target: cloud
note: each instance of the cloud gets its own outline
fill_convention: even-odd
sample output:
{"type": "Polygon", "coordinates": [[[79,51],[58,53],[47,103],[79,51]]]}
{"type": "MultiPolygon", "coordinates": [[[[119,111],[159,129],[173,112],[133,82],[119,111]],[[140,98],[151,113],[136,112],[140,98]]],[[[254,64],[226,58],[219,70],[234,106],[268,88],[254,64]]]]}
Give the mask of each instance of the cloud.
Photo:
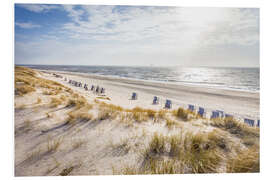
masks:
{"type": "Polygon", "coordinates": [[[55,5],[51,5],[35,4],[19,4],[19,6],[30,11],[37,13],[43,12],[47,12],[53,9],[55,9],[59,8],[59,7],[55,5]]]}
{"type": "Polygon", "coordinates": [[[37,24],[34,24],[30,22],[22,23],[16,22],[15,25],[21,28],[25,29],[40,28],[41,26],[37,24]]]}
{"type": "Polygon", "coordinates": [[[40,35],[40,41],[34,42],[33,38],[29,38],[29,42],[16,43],[16,53],[18,58],[42,62],[49,64],[61,64],[62,60],[67,64],[119,64],[138,64],[142,65],[147,63],[161,65],[204,65],[203,63],[218,65],[217,59],[225,63],[221,65],[228,65],[233,66],[234,61],[239,60],[241,64],[245,64],[245,60],[249,63],[258,64],[259,60],[259,52],[258,48],[259,40],[259,9],[229,8],[196,8],[133,6],[93,6],[63,5],[58,7],[60,11],[65,11],[69,20],[55,26],[53,30],[40,35]]]}
{"type": "Polygon", "coordinates": [[[129,7],[108,6],[83,6],[77,10],[73,5],[64,8],[72,19],[72,22],[64,24],[63,28],[70,38],[103,40],[116,41],[133,41],[154,39],[158,42],[167,43],[179,43],[193,46],[196,44],[202,45],[227,44],[234,43],[243,45],[255,43],[259,41],[258,9],[244,9],[222,8],[189,8],[161,7],[129,7]],[[88,14],[87,20],[80,20],[83,14],[88,14]]]}

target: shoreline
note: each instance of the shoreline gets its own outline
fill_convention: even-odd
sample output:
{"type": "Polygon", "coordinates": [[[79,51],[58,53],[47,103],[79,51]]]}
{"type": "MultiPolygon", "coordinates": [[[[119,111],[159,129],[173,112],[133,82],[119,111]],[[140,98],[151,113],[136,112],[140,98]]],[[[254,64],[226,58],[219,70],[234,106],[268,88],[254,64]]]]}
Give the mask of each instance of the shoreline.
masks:
{"type": "Polygon", "coordinates": [[[260,90],[253,91],[251,90],[241,89],[233,88],[218,86],[203,84],[199,84],[201,83],[196,84],[185,82],[172,82],[166,81],[168,82],[162,81],[153,80],[141,79],[133,78],[116,76],[110,75],[105,75],[90,73],[85,73],[69,71],[64,71],[58,70],[60,71],[52,70],[41,69],[31,68],[38,71],[40,71],[51,72],[65,74],[75,74],[83,76],[88,76],[92,78],[100,79],[104,79],[111,80],[109,79],[116,80],[116,79],[121,80],[145,82],[167,85],[184,86],[192,88],[192,87],[197,88],[216,89],[220,90],[233,91],[248,93],[256,94],[260,94],[260,90]]]}
{"type": "MultiPolygon", "coordinates": [[[[108,96],[113,97],[111,103],[126,107],[144,106],[155,109],[158,107],[149,105],[152,100],[153,96],[158,95],[161,99],[162,103],[164,103],[165,99],[171,99],[173,103],[173,108],[184,107],[185,109],[188,104],[194,105],[197,107],[204,107],[206,111],[219,110],[223,111],[226,113],[234,115],[237,119],[250,118],[257,120],[259,119],[260,93],[258,92],[249,92],[237,90],[213,88],[201,86],[183,85],[161,82],[155,82],[144,80],[108,76],[66,71],[57,71],[34,69],[42,72],[57,73],[67,77],[68,79],[73,78],[83,83],[103,85],[109,92],[108,96]],[[133,105],[128,102],[128,98],[132,92],[137,92],[143,99],[133,105]],[[125,98],[122,100],[121,101],[121,96],[125,98]]],[[[159,108],[163,108],[160,105],[159,108]]]]}

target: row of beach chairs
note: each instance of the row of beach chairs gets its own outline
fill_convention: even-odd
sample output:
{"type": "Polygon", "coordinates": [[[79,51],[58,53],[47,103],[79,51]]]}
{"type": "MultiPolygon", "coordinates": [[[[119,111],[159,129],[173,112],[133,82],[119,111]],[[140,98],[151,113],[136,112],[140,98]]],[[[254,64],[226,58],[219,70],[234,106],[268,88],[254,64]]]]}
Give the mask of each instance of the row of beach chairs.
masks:
{"type": "MultiPolygon", "coordinates": [[[[231,117],[233,118],[233,115],[225,113],[224,111],[217,110],[213,110],[211,114],[210,119],[222,118],[226,118],[231,117]]],[[[205,117],[206,116],[206,112],[204,108],[203,107],[199,107],[197,112],[196,113],[195,106],[190,104],[188,106],[188,110],[192,112],[194,112],[201,116],[201,117],[205,117]]],[[[245,118],[244,121],[244,123],[249,125],[250,126],[255,126],[260,127],[260,120],[257,120],[257,123],[255,123],[255,120],[245,118]]],[[[172,101],[168,99],[166,99],[165,103],[164,108],[169,109],[173,108],[172,107],[172,101]]],[[[153,104],[159,104],[160,98],[156,96],[154,96],[153,100],[153,104]]],[[[134,100],[138,99],[138,94],[134,92],[133,91],[131,98],[133,100],[134,100]]]]}
{"type": "MultiPolygon", "coordinates": [[[[211,114],[210,119],[222,118],[233,117],[233,115],[224,113],[224,111],[217,110],[213,110],[211,114]]],[[[244,123],[248,125],[254,127],[252,126],[260,127],[260,120],[257,120],[257,123],[256,121],[251,119],[245,118],[244,121],[244,123]]],[[[90,91],[92,91],[95,93],[100,94],[104,94],[105,92],[105,88],[97,86],[91,85],[90,91]]],[[[206,113],[205,109],[203,107],[199,107],[197,113],[199,115],[202,117],[205,117],[206,113]]],[[[172,107],[172,101],[168,99],[166,99],[165,103],[164,108],[169,109],[173,108],[172,107]]],[[[72,80],[70,80],[67,82],[77,87],[82,87],[82,84],[83,83],[72,80]]],[[[160,98],[154,95],[153,102],[154,105],[159,104],[160,100],[160,98]]],[[[190,104],[188,104],[188,110],[192,112],[196,112],[195,110],[195,106],[190,104]]],[[[131,98],[133,100],[137,100],[138,98],[138,94],[134,92],[133,91],[131,98]]],[[[89,91],[87,83],[86,85],[85,83],[83,88],[87,91],[89,91]]],[[[54,73],[53,75],[58,78],[64,78],[60,75],[58,75],[54,73]]],[[[64,80],[67,81],[67,79],[65,76],[64,80]]]]}
{"type": "MultiPolygon", "coordinates": [[[[84,87],[83,84],[84,83],[72,80],[69,80],[68,83],[73,85],[77,87],[82,87],[87,91],[89,90],[95,93],[100,94],[105,94],[105,88],[97,86],[91,85],[91,88],[88,88],[88,84],[84,84],[84,87]]],[[[67,78],[63,79],[66,81],[67,81],[67,78]]]]}
{"type": "Polygon", "coordinates": [[[54,76],[57,78],[63,78],[63,76],[53,73],[53,77],[54,76]]]}

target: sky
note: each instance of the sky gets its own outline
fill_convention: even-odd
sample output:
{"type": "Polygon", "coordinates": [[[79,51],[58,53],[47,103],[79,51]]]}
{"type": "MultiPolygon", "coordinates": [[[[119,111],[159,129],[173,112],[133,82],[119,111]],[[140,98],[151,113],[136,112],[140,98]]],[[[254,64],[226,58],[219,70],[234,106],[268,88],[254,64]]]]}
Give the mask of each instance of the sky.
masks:
{"type": "Polygon", "coordinates": [[[93,5],[66,5],[44,4],[15,4],[15,20],[14,25],[15,29],[14,33],[15,39],[14,45],[15,51],[15,64],[40,64],[63,65],[109,65],[132,66],[204,66],[249,67],[259,67],[259,8],[227,8],[183,7],[141,6],[115,6],[93,5]]]}

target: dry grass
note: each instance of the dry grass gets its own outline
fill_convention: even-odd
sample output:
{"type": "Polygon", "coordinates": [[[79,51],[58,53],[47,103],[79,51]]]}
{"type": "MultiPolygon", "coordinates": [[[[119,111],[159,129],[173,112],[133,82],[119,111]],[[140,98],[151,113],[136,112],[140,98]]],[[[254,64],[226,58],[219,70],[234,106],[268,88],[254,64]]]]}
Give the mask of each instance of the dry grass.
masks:
{"type": "Polygon", "coordinates": [[[106,111],[102,110],[98,112],[98,116],[97,119],[100,120],[105,120],[110,118],[111,116],[110,112],[105,110],[106,111]]]}
{"type": "Polygon", "coordinates": [[[236,135],[241,138],[248,137],[259,137],[259,129],[254,127],[251,127],[243,123],[236,120],[231,117],[228,117],[223,119],[219,118],[215,119],[211,119],[211,123],[209,123],[213,126],[221,128],[231,133],[232,134],[236,135]]]}
{"type": "Polygon", "coordinates": [[[179,155],[181,147],[180,147],[182,143],[183,134],[181,133],[180,133],[176,135],[172,135],[169,140],[170,146],[170,150],[169,152],[170,156],[174,157],[179,155]]]}
{"type": "Polygon", "coordinates": [[[132,117],[135,121],[140,122],[146,121],[150,118],[149,117],[146,110],[139,107],[136,107],[134,108],[128,111],[130,111],[132,115],[132,117]]]}
{"type": "Polygon", "coordinates": [[[157,117],[161,119],[165,119],[167,116],[167,112],[168,114],[167,110],[164,110],[162,109],[157,112],[157,117]]]}
{"type": "Polygon", "coordinates": [[[32,122],[28,119],[26,120],[24,120],[23,125],[24,132],[28,132],[29,131],[33,128],[33,126],[32,122]]]}
{"type": "Polygon", "coordinates": [[[55,163],[53,167],[47,169],[46,174],[49,174],[50,173],[61,165],[61,163],[54,157],[53,156],[54,163],[55,163]]]}
{"type": "Polygon", "coordinates": [[[112,100],[108,97],[104,97],[100,96],[102,97],[96,97],[97,99],[110,100],[108,101],[112,100]]]}
{"type": "Polygon", "coordinates": [[[185,110],[182,108],[178,108],[177,110],[173,110],[172,113],[173,115],[177,117],[183,119],[181,120],[187,121],[191,119],[189,117],[191,113],[189,111],[185,110]]]}
{"type": "MultiPolygon", "coordinates": [[[[155,133],[150,141],[148,146],[143,153],[144,161],[142,169],[137,173],[144,174],[155,174],[186,173],[213,173],[218,172],[218,167],[223,158],[221,151],[225,148],[221,144],[225,142],[219,137],[214,137],[218,135],[218,132],[205,134],[199,133],[194,135],[189,133],[181,133],[169,136],[163,136],[165,135],[155,133]]],[[[227,144],[224,146],[227,147],[227,144]]]]}
{"type": "Polygon", "coordinates": [[[217,167],[221,161],[221,157],[222,157],[219,153],[216,146],[211,146],[211,141],[207,140],[202,134],[197,134],[195,135],[190,137],[188,146],[185,146],[189,148],[188,149],[184,154],[183,160],[188,167],[190,168],[192,173],[213,173],[217,172],[217,167]]]}
{"type": "Polygon", "coordinates": [[[133,126],[134,121],[131,113],[127,112],[122,112],[124,113],[120,113],[120,122],[125,124],[130,127],[133,126]]]}
{"type": "Polygon", "coordinates": [[[170,129],[172,129],[174,127],[179,126],[179,122],[175,121],[177,120],[171,120],[173,119],[166,118],[166,126],[170,129]]]}
{"type": "Polygon", "coordinates": [[[63,95],[61,95],[60,98],[62,101],[66,101],[66,99],[67,97],[63,95]]]}
{"type": "Polygon", "coordinates": [[[58,98],[53,97],[52,99],[51,97],[50,106],[52,108],[53,108],[57,107],[62,104],[62,100],[58,98]]]}
{"type": "MultiPolygon", "coordinates": [[[[164,136],[161,134],[159,134],[155,133],[153,137],[152,138],[152,139],[149,144],[149,150],[148,148],[147,153],[157,154],[160,154],[165,152],[165,140],[166,140],[164,136]]],[[[148,156],[150,154],[146,155],[148,156]]]]}
{"type": "Polygon", "coordinates": [[[26,159],[30,161],[38,159],[40,159],[42,155],[41,150],[41,148],[39,148],[33,151],[29,154],[28,154],[26,159]]]}
{"type": "Polygon", "coordinates": [[[45,90],[41,93],[44,95],[55,95],[57,94],[53,91],[49,90],[45,90]]]}
{"type": "Polygon", "coordinates": [[[58,150],[60,146],[63,141],[62,138],[53,139],[53,140],[49,138],[48,137],[47,146],[47,152],[50,152],[48,153],[54,152],[58,150]]]}
{"type": "Polygon", "coordinates": [[[31,92],[34,92],[36,89],[35,88],[31,86],[26,84],[27,85],[19,85],[15,86],[15,95],[17,95],[21,96],[31,92]]]}
{"type": "Polygon", "coordinates": [[[42,102],[41,98],[37,98],[37,100],[36,104],[40,104],[42,102]]]}
{"type": "Polygon", "coordinates": [[[254,146],[237,154],[236,157],[233,158],[228,160],[227,167],[227,172],[234,173],[241,173],[260,172],[260,162],[259,151],[258,147],[256,147],[254,146]]]}
{"type": "Polygon", "coordinates": [[[176,174],[183,173],[183,167],[184,167],[180,161],[175,160],[171,159],[167,160],[154,159],[150,159],[149,163],[147,165],[144,170],[143,174],[176,174]]]}
{"type": "Polygon", "coordinates": [[[61,171],[59,175],[64,176],[65,176],[69,175],[74,168],[74,166],[72,166],[67,168],[66,168],[61,171]]]}
{"type": "Polygon", "coordinates": [[[83,96],[77,96],[77,94],[73,94],[73,98],[69,99],[66,105],[66,107],[74,107],[75,105],[76,109],[82,108],[81,107],[89,106],[88,107],[90,106],[87,101],[83,96]]]}
{"type": "Polygon", "coordinates": [[[124,112],[125,112],[124,108],[120,107],[122,106],[117,106],[112,104],[108,104],[103,102],[100,102],[99,105],[98,120],[112,119],[116,119],[118,117],[123,118],[124,112]]]}
{"type": "Polygon", "coordinates": [[[85,107],[85,108],[78,109],[74,111],[70,111],[68,114],[68,116],[67,123],[69,124],[73,124],[73,125],[78,121],[89,121],[94,119],[92,114],[88,112],[89,110],[89,109],[85,107]]]}
{"type": "Polygon", "coordinates": [[[33,70],[29,68],[17,66],[15,68],[15,95],[24,95],[34,91],[36,91],[36,87],[43,88],[47,89],[43,91],[43,94],[48,95],[54,95],[59,94],[63,89],[67,89],[61,84],[50,80],[48,80],[37,77],[37,73],[33,70]]]}

